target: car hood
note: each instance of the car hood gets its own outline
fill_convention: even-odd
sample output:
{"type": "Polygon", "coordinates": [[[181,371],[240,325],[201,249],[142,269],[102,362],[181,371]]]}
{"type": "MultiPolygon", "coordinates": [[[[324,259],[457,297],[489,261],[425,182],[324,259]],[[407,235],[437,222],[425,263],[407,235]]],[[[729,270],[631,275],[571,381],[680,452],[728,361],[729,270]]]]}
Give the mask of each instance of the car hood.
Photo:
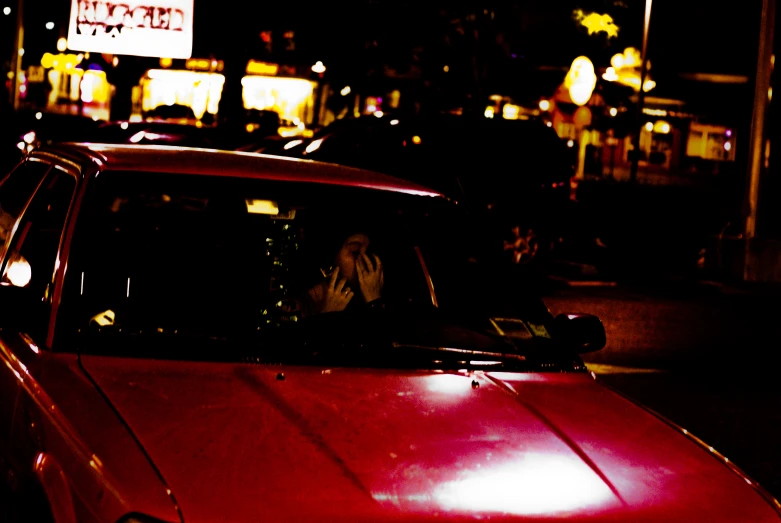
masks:
{"type": "Polygon", "coordinates": [[[154,361],[82,355],[82,365],[114,405],[160,471],[179,504],[185,521],[333,521],[519,519],[552,520],[570,518],[605,521],[780,521],[777,514],[750,482],[673,426],[604,387],[585,374],[451,373],[154,361]]]}

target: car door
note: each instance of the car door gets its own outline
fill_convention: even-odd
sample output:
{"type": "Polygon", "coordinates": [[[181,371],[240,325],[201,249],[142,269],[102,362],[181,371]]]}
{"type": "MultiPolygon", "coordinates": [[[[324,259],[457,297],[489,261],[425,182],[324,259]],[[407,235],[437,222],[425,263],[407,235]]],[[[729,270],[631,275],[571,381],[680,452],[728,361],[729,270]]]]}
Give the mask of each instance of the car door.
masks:
{"type": "MultiPolygon", "coordinates": [[[[20,165],[0,181],[0,266],[4,263],[12,235],[22,214],[36,190],[52,166],[47,162],[28,160],[20,165]]],[[[0,470],[4,483],[0,483],[0,511],[6,507],[4,497],[12,486],[13,476],[10,472],[9,447],[11,429],[20,386],[20,379],[14,372],[15,349],[19,347],[6,332],[0,330],[0,394],[0,470]]],[[[0,310],[7,310],[14,304],[0,303],[0,310]]]]}
{"type": "MultiPolygon", "coordinates": [[[[46,339],[50,327],[51,303],[58,263],[58,255],[64,234],[66,221],[73,201],[78,183],[77,172],[56,164],[45,175],[17,220],[10,237],[6,239],[0,273],[0,292],[15,288],[24,292],[14,294],[25,298],[17,303],[0,303],[0,307],[22,307],[24,321],[16,325],[7,325],[0,334],[0,343],[6,363],[3,367],[2,383],[16,399],[6,437],[10,471],[17,478],[10,486],[12,491],[18,492],[19,484],[26,485],[36,453],[41,450],[37,427],[41,427],[38,396],[45,393],[36,384],[42,352],[47,350],[46,339]],[[12,384],[8,374],[16,378],[16,384],[12,384]]],[[[4,292],[2,299],[7,299],[8,293],[4,292]]],[[[6,398],[5,389],[1,397],[6,398]]]]}

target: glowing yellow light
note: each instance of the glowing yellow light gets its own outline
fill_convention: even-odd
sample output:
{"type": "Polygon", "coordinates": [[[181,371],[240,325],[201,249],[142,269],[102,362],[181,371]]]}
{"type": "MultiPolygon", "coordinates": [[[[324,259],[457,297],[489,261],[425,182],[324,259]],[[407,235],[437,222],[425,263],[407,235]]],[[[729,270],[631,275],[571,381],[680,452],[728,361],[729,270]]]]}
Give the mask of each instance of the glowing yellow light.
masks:
{"type": "Polygon", "coordinates": [[[28,285],[31,280],[31,268],[28,262],[20,256],[20,257],[12,261],[9,265],[6,271],[6,277],[11,284],[17,287],[24,287],[28,285]]]}
{"type": "Polygon", "coordinates": [[[417,145],[418,144],[420,144],[422,140],[421,140],[420,136],[419,136],[416,135],[412,137],[412,142],[417,145]]]}
{"type": "Polygon", "coordinates": [[[64,52],[67,48],[67,39],[63,37],[62,37],[58,39],[56,47],[59,52],[64,52]]]}
{"type": "Polygon", "coordinates": [[[320,74],[324,73],[326,69],[322,61],[317,61],[311,68],[313,72],[320,74]]]}
{"type": "Polygon", "coordinates": [[[671,127],[669,123],[662,120],[658,120],[653,126],[653,131],[660,134],[667,134],[671,131],[671,127]]]}
{"type": "Polygon", "coordinates": [[[266,75],[273,76],[278,73],[279,67],[277,64],[268,63],[254,60],[249,60],[246,69],[246,74],[266,75]]]}
{"type": "Polygon", "coordinates": [[[447,73],[450,69],[448,65],[446,65],[443,67],[443,71],[447,73]]]}
{"type": "Polygon", "coordinates": [[[644,127],[646,131],[650,132],[653,131],[654,127],[653,123],[649,122],[647,122],[644,127]]]}
{"type": "Polygon", "coordinates": [[[569,90],[570,97],[575,104],[579,106],[585,105],[588,102],[595,87],[597,79],[595,73],[593,63],[586,56],[580,56],[573,60],[570,70],[565,78],[564,84],[569,90]]]}
{"type": "Polygon", "coordinates": [[[613,117],[617,116],[618,112],[618,109],[614,107],[613,107],[609,109],[609,114],[613,117]]]}
{"type": "Polygon", "coordinates": [[[115,56],[112,60],[112,65],[116,67],[117,65],[118,67],[119,59],[119,58],[115,56]]]}
{"type": "Polygon", "coordinates": [[[543,111],[548,111],[550,108],[550,102],[547,100],[541,100],[539,103],[539,108],[543,111]]]}
{"type": "Polygon", "coordinates": [[[625,49],[623,53],[618,53],[611,58],[611,64],[615,69],[628,68],[636,68],[641,67],[641,55],[640,51],[632,47],[630,47],[625,49]]]}
{"type": "Polygon", "coordinates": [[[504,104],[502,111],[502,118],[510,120],[517,120],[520,112],[520,107],[516,105],[510,104],[504,104]]]}
{"type": "Polygon", "coordinates": [[[159,62],[160,67],[165,68],[171,67],[172,63],[172,59],[170,58],[161,58],[160,57],[159,62]]]}
{"type": "Polygon", "coordinates": [[[350,94],[351,93],[351,89],[350,86],[344,86],[346,87],[342,88],[340,92],[342,96],[346,96],[350,94]]]}
{"type": "Polygon", "coordinates": [[[582,10],[576,10],[574,13],[575,19],[588,29],[588,34],[591,35],[600,32],[605,32],[608,38],[617,37],[619,28],[614,22],[611,16],[607,14],[590,13],[586,16],[582,10]]]}
{"type": "Polygon", "coordinates": [[[493,118],[495,113],[494,108],[489,106],[485,109],[484,116],[487,118],[493,118]]]}
{"type": "MultiPolygon", "coordinates": [[[[307,116],[308,112],[314,104],[314,89],[316,84],[306,79],[270,76],[250,75],[242,78],[242,95],[245,109],[269,110],[278,113],[281,119],[296,122],[302,122],[307,116]]],[[[289,132],[301,133],[301,129],[296,129],[289,132]]]]}
{"type": "Polygon", "coordinates": [[[614,67],[613,68],[612,66],[607,68],[605,73],[602,76],[603,79],[607,81],[612,81],[610,82],[618,81],[619,78],[614,67]]]}
{"type": "Polygon", "coordinates": [[[665,117],[669,114],[666,110],[660,109],[646,108],[643,108],[643,113],[649,115],[654,116],[665,117]]]}
{"type": "Polygon", "coordinates": [[[254,131],[256,127],[255,124],[249,123],[245,126],[246,131],[251,133],[252,132],[254,131]]]}
{"type": "Polygon", "coordinates": [[[269,200],[247,199],[246,202],[248,213],[253,214],[258,214],[275,215],[279,214],[279,208],[276,202],[269,200]]]}

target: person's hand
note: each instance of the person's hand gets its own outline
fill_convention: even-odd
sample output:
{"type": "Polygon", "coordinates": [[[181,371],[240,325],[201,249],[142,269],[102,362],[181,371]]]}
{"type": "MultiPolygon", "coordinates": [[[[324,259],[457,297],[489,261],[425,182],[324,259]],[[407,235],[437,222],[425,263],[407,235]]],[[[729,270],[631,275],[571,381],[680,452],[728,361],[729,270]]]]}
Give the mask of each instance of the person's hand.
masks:
{"type": "Polygon", "coordinates": [[[370,258],[367,254],[363,253],[356,261],[356,268],[360,290],[367,304],[380,298],[384,282],[383,268],[380,259],[375,254],[370,258]]]}
{"type": "Polygon", "coordinates": [[[325,283],[325,290],[321,306],[321,312],[334,312],[343,311],[354,296],[354,292],[347,286],[347,280],[344,278],[339,278],[339,269],[337,266],[333,272],[325,283]]]}

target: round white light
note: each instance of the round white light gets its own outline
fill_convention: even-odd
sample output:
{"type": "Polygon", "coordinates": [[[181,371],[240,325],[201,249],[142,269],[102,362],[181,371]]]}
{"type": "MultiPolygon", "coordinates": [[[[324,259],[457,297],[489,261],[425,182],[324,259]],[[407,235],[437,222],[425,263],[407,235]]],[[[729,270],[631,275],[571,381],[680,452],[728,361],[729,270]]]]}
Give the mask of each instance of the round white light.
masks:
{"type": "Polygon", "coordinates": [[[47,30],[51,30],[53,29],[55,25],[54,22],[50,22],[52,21],[45,23],[45,26],[47,30]]]}
{"type": "Polygon", "coordinates": [[[11,8],[6,6],[6,7],[3,8],[3,14],[6,15],[10,15],[11,11],[11,8]]]}

